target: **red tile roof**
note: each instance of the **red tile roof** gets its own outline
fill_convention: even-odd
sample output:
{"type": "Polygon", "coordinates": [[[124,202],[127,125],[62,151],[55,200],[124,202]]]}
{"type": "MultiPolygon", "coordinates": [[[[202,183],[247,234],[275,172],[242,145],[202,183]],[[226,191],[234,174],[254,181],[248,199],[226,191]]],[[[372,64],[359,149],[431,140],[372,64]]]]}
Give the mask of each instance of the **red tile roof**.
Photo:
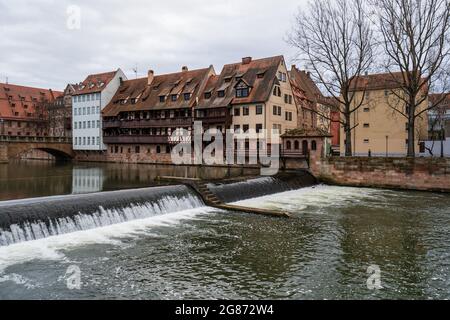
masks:
{"type": "Polygon", "coordinates": [[[296,89],[302,92],[301,96],[298,92],[298,98],[306,98],[310,102],[316,102],[320,99],[323,98],[323,94],[314,82],[306,71],[300,70],[293,66],[292,67],[290,73],[291,86],[296,89]]]}
{"type": "Polygon", "coordinates": [[[140,111],[158,109],[190,108],[194,106],[199,91],[203,89],[208,79],[208,76],[214,72],[212,67],[201,69],[154,76],[153,81],[148,85],[148,77],[132,80],[124,81],[109,104],[102,111],[103,116],[117,116],[120,112],[133,111],[140,111]],[[184,100],[184,94],[190,94],[189,100],[184,100]],[[176,101],[172,101],[171,96],[176,94],[177,98],[176,101]],[[165,96],[165,102],[160,102],[160,96],[165,96]]]}
{"type": "Polygon", "coordinates": [[[283,56],[276,56],[267,58],[252,60],[249,58],[244,58],[242,62],[238,63],[228,64],[224,66],[219,76],[210,77],[205,91],[211,92],[211,97],[207,100],[202,93],[199,101],[198,108],[209,108],[226,107],[235,104],[240,104],[261,103],[267,101],[272,93],[272,88],[275,83],[278,83],[277,74],[278,67],[284,60],[283,56]],[[250,92],[248,97],[236,98],[234,87],[241,81],[250,87],[250,92]],[[224,91],[224,97],[218,97],[218,91],[224,91]]]}
{"type": "Polygon", "coordinates": [[[118,71],[113,71],[109,72],[102,73],[89,75],[84,81],[79,84],[74,85],[75,93],[72,95],[78,95],[92,93],[101,92],[108,84],[114,77],[118,71]]]}
{"type": "Polygon", "coordinates": [[[5,119],[15,119],[32,120],[37,117],[36,112],[36,107],[40,106],[44,103],[52,102],[59,96],[63,95],[63,92],[58,91],[54,91],[50,89],[43,89],[10,84],[0,83],[0,118],[5,119]]]}
{"type": "MultiPolygon", "coordinates": [[[[361,76],[357,78],[351,83],[354,84],[354,87],[350,89],[353,91],[376,90],[394,89],[402,87],[403,79],[402,72],[396,72],[392,73],[384,73],[372,74],[361,76]]],[[[425,81],[425,79],[422,80],[425,81]]]]}

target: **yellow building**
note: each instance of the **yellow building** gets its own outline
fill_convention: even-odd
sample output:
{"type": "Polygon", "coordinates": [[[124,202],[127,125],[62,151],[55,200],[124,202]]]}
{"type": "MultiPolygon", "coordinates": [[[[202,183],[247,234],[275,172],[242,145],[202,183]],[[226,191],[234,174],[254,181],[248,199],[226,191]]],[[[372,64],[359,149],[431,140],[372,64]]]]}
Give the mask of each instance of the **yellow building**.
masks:
{"type": "MultiPolygon", "coordinates": [[[[355,107],[364,99],[360,108],[351,115],[352,139],[352,147],[353,155],[358,156],[368,156],[369,152],[374,156],[406,156],[407,152],[408,134],[408,119],[399,112],[407,113],[405,102],[398,97],[402,94],[397,81],[394,81],[395,77],[401,77],[400,73],[396,74],[376,74],[361,76],[357,81],[355,87],[355,98],[353,102],[355,107]]],[[[416,152],[418,155],[420,150],[419,141],[426,140],[428,128],[427,114],[425,111],[420,117],[416,118],[415,125],[415,138],[416,152]]],[[[341,155],[345,155],[345,132],[341,125],[340,144],[340,151],[341,155]]],[[[421,110],[428,107],[428,99],[426,99],[416,111],[416,115],[421,110]]]]}

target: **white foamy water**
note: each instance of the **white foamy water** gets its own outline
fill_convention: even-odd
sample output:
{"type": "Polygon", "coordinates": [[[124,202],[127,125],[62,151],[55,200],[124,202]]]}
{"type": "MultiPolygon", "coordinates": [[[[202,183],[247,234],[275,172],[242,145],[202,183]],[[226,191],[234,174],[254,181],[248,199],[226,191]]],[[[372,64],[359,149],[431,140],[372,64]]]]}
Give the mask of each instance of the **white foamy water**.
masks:
{"type": "MultiPolygon", "coordinates": [[[[214,209],[206,207],[201,207],[162,215],[158,215],[143,219],[138,219],[98,228],[68,233],[35,240],[28,241],[0,247],[0,276],[8,266],[36,260],[45,260],[66,261],[63,251],[82,246],[97,244],[103,244],[122,245],[121,238],[135,238],[143,236],[156,236],[152,231],[154,227],[175,225],[186,220],[196,220],[197,216],[211,213],[214,209]]],[[[12,280],[0,277],[0,281],[12,280]]]]}
{"type": "Polygon", "coordinates": [[[308,187],[296,190],[240,201],[233,203],[237,205],[253,207],[265,209],[281,209],[296,212],[302,211],[309,206],[320,207],[326,208],[331,206],[336,207],[346,206],[350,203],[356,203],[369,200],[377,200],[382,198],[381,192],[385,194],[391,191],[385,190],[381,191],[376,189],[361,188],[319,185],[311,187],[308,187]]]}
{"type": "Polygon", "coordinates": [[[121,223],[132,220],[143,219],[153,216],[192,209],[204,205],[199,198],[189,195],[181,197],[177,197],[167,196],[155,202],[149,202],[142,204],[130,204],[123,208],[111,209],[105,209],[100,206],[98,211],[88,214],[84,213],[80,213],[71,217],[67,217],[55,219],[50,219],[46,221],[25,222],[19,225],[11,225],[9,230],[0,230],[0,246],[6,246],[11,244],[45,238],[49,237],[83,230],[87,230],[121,223]]]}

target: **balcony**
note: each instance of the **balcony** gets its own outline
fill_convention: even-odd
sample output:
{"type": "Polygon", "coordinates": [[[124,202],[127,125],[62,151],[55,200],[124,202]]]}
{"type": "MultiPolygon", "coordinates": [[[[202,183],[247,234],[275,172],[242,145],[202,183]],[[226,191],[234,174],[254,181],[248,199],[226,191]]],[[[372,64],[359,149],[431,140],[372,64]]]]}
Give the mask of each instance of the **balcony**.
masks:
{"type": "Polygon", "coordinates": [[[123,120],[103,121],[103,128],[128,128],[133,129],[140,128],[163,127],[188,127],[192,125],[192,120],[189,116],[185,118],[175,118],[153,119],[143,119],[127,120],[123,120]]]}
{"type": "Polygon", "coordinates": [[[125,135],[121,136],[103,136],[103,140],[105,144],[165,144],[169,143],[169,136],[153,135],[125,135]]]}
{"type": "Polygon", "coordinates": [[[231,124],[232,120],[231,116],[229,115],[214,115],[210,116],[200,117],[195,118],[195,121],[201,121],[203,125],[220,124],[224,125],[231,124]]]}

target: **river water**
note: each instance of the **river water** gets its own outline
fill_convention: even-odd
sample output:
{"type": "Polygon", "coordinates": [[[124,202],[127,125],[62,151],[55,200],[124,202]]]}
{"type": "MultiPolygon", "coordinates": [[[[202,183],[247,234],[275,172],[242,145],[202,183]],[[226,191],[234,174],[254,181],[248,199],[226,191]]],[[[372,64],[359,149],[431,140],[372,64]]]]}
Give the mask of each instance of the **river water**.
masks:
{"type": "MultiPolygon", "coordinates": [[[[167,203],[158,211],[134,220],[7,245],[0,246],[0,299],[102,299],[106,298],[123,299],[320,299],[409,299],[450,298],[450,196],[442,194],[328,186],[320,185],[237,202],[241,205],[285,210],[293,214],[293,219],[281,219],[222,211],[206,207],[194,199],[189,199],[189,209],[183,210],[179,205],[167,203]],[[380,271],[379,282],[381,290],[368,285],[368,268],[380,271]]],[[[90,164],[81,177],[90,177],[95,187],[80,189],[74,181],[81,176],[74,173],[74,165],[39,164],[41,170],[31,169],[32,164],[7,164],[8,178],[2,170],[0,195],[3,199],[26,198],[43,195],[91,192],[127,187],[133,188],[146,186],[149,180],[123,179],[119,177],[129,177],[129,168],[90,164]],[[39,176],[46,181],[38,188],[25,186],[39,176]],[[13,167],[19,165],[30,171],[23,176],[13,167]],[[95,183],[100,171],[103,175],[97,188],[95,183]],[[118,178],[115,185],[111,172],[118,178]]],[[[138,167],[139,175],[154,175],[156,168],[138,167]]]]}

